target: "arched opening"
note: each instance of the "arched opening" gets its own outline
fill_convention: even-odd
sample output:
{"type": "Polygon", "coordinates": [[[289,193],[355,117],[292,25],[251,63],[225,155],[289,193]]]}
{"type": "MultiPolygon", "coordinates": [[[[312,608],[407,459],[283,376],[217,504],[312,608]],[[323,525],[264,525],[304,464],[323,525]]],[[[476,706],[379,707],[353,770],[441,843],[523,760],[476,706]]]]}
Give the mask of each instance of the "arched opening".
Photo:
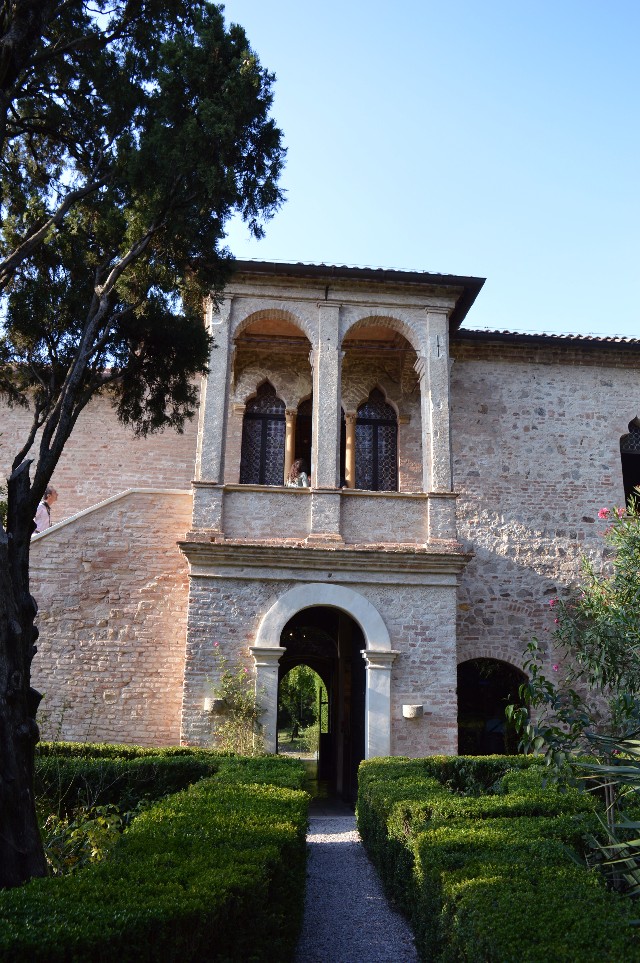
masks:
{"type": "Polygon", "coordinates": [[[458,750],[461,755],[511,754],[517,752],[517,735],[505,716],[505,707],[509,704],[521,704],[519,688],[526,680],[525,674],[514,666],[499,660],[488,658],[475,658],[462,663],[458,666],[457,681],[458,707],[458,750]]]}
{"type": "Polygon", "coordinates": [[[348,487],[364,490],[418,492],[425,488],[422,443],[422,417],[418,357],[415,347],[408,338],[410,331],[399,319],[372,316],[360,320],[350,327],[342,340],[343,356],[341,377],[342,401],[346,417],[346,479],[348,487]],[[378,462],[378,470],[372,465],[375,458],[378,462]],[[378,405],[386,406],[378,411],[378,405]]]}
{"type": "MultiPolygon", "coordinates": [[[[328,790],[354,803],[357,793],[357,769],[365,754],[365,704],[366,672],[362,651],[366,646],[361,628],[348,614],[336,608],[320,605],[303,609],[288,620],[281,633],[280,644],[286,650],[279,662],[279,707],[282,701],[284,680],[295,667],[304,666],[318,675],[326,693],[325,708],[321,704],[323,695],[319,695],[318,710],[325,719],[319,733],[317,771],[318,779],[326,781],[328,790]]],[[[284,746],[279,735],[278,752],[284,746]]]]}
{"type": "Polygon", "coordinates": [[[398,491],[397,415],[392,406],[387,403],[381,391],[375,387],[371,392],[367,401],[358,407],[355,431],[355,488],[371,491],[398,491]]]}
{"type": "Polygon", "coordinates": [[[279,753],[299,758],[318,760],[320,739],[329,732],[329,709],[327,688],[321,676],[307,665],[301,663],[289,669],[280,681],[278,695],[278,714],[277,745],[279,753]]]}
{"type": "Polygon", "coordinates": [[[283,485],[285,441],[285,404],[276,394],[275,388],[267,381],[259,386],[255,397],[247,403],[243,421],[240,470],[240,484],[275,485],[283,485]]]}
{"type": "Polygon", "coordinates": [[[289,313],[270,309],[253,313],[238,324],[234,336],[232,372],[225,446],[225,483],[284,485],[285,474],[294,459],[296,409],[301,399],[308,398],[313,388],[309,358],[311,345],[299,320],[289,313]],[[268,388],[273,404],[269,405],[269,399],[263,396],[268,388]]]}
{"type": "Polygon", "coordinates": [[[621,438],[620,445],[622,472],[626,504],[631,496],[640,497],[635,489],[640,486],[640,421],[636,418],[629,423],[629,433],[621,438]]]}

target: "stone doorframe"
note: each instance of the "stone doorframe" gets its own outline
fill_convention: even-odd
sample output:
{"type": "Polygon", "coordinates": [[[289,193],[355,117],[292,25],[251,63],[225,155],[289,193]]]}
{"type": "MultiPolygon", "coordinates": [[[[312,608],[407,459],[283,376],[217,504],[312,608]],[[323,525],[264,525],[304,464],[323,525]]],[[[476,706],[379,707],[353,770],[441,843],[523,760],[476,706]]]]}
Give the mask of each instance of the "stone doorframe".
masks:
{"type": "Polygon", "coordinates": [[[393,661],[399,653],[391,648],[389,633],[379,612],[363,595],[343,586],[317,582],[312,582],[299,585],[284,593],[263,616],[257,634],[255,644],[250,649],[255,661],[257,697],[263,708],[262,719],[266,752],[276,753],[278,681],[278,662],[287,649],[280,646],[281,633],[288,621],[301,610],[317,606],[325,606],[341,610],[356,621],[363,633],[366,647],[362,652],[366,667],[365,734],[365,758],[390,755],[391,746],[391,669],[393,661]]]}

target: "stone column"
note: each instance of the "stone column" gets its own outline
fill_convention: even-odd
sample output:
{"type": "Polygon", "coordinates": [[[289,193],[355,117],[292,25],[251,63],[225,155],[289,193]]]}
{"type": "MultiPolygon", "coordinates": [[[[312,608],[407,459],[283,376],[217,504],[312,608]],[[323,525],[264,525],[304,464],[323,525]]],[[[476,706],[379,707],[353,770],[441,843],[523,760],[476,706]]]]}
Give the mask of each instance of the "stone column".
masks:
{"type": "Polygon", "coordinates": [[[365,759],[377,756],[388,756],[391,752],[391,671],[392,665],[399,652],[395,650],[378,650],[366,649],[361,652],[366,664],[365,742],[365,759]]]}
{"type": "Polygon", "coordinates": [[[339,462],[341,395],[341,353],[339,343],[339,321],[340,305],[326,302],[318,304],[319,317],[318,340],[312,352],[313,380],[312,460],[311,483],[313,488],[337,488],[339,484],[339,462]]]}
{"type": "Polygon", "coordinates": [[[285,449],[284,472],[284,481],[285,484],[295,457],[295,445],[296,427],[297,411],[294,409],[285,409],[285,419],[286,423],[285,430],[285,449]]]}
{"type": "Polygon", "coordinates": [[[271,647],[249,647],[254,659],[256,670],[256,699],[262,710],[261,723],[263,728],[264,750],[268,753],[277,753],[277,721],[279,661],[287,648],[277,646],[271,647]]]}
{"type": "Polygon", "coordinates": [[[209,373],[203,380],[199,418],[196,466],[196,477],[198,481],[221,483],[223,478],[224,444],[229,371],[230,343],[230,327],[232,299],[226,298],[217,310],[210,303],[208,309],[207,328],[214,339],[209,358],[209,373]]]}
{"type": "Polygon", "coordinates": [[[428,382],[430,405],[430,491],[439,492],[450,492],[452,488],[451,448],[450,439],[450,396],[448,326],[448,314],[446,310],[427,309],[427,320],[428,344],[427,352],[428,382]]]}
{"type": "Polygon", "coordinates": [[[355,434],[357,413],[345,413],[346,433],[345,458],[345,476],[347,487],[351,489],[355,488],[356,467],[355,456],[355,434]]]}

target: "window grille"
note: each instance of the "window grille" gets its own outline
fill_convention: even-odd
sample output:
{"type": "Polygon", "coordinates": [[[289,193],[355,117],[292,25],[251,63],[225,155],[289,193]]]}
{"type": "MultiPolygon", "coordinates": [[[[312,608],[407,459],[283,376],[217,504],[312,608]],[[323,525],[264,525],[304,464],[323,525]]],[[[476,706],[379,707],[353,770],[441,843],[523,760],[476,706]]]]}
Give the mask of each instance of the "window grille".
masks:
{"type": "Polygon", "coordinates": [[[356,449],[356,471],[355,488],[372,491],[397,491],[398,476],[397,469],[397,419],[393,408],[385,402],[382,394],[378,389],[374,389],[365,403],[358,408],[355,433],[356,449]]]}
{"type": "Polygon", "coordinates": [[[259,387],[255,398],[248,402],[244,413],[241,454],[240,477],[240,484],[283,485],[285,441],[285,403],[277,397],[274,387],[267,382],[259,387]]]}
{"type": "Polygon", "coordinates": [[[629,434],[625,436],[621,439],[620,446],[621,453],[640,454],[640,426],[632,422],[629,427],[630,429],[629,434]]]}

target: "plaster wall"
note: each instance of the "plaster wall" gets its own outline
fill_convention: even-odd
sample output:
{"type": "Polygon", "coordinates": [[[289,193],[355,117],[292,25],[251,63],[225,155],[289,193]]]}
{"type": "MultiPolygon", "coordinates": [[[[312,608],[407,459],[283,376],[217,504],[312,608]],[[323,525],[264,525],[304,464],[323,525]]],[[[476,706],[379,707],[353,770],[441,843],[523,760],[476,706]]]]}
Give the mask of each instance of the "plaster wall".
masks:
{"type": "Polygon", "coordinates": [[[611,352],[595,357],[587,353],[509,351],[454,344],[451,351],[456,359],[452,371],[452,424],[454,487],[460,494],[457,505],[458,535],[476,554],[461,576],[458,603],[458,660],[479,656],[495,657],[521,666],[524,647],[533,636],[548,640],[554,626],[549,601],[578,577],[582,554],[600,563],[603,551],[602,533],[607,524],[597,518],[599,507],[624,504],[619,445],[630,420],[640,412],[640,379],[632,364],[611,352]]]}
{"type": "Polygon", "coordinates": [[[179,743],[187,611],[188,576],[186,562],[175,544],[189,527],[192,495],[188,493],[132,493],[36,537],[31,546],[32,591],[40,608],[37,621],[40,631],[37,654],[32,665],[33,685],[45,695],[39,714],[42,736],[83,741],[107,741],[151,745],[170,745],[179,743]]]}

